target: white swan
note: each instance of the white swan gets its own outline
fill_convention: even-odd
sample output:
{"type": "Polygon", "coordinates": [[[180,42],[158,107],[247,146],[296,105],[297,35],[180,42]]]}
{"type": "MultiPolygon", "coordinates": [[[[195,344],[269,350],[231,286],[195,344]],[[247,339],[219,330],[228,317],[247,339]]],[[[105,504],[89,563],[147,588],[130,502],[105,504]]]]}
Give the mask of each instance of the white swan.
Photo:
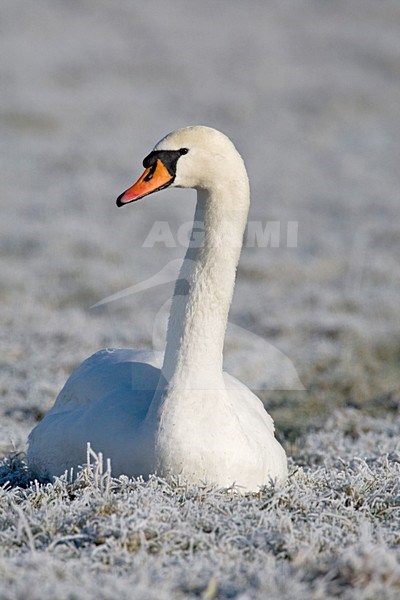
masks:
{"type": "Polygon", "coordinates": [[[169,186],[197,188],[197,202],[193,227],[204,231],[203,244],[189,245],[175,288],[169,321],[165,354],[148,351],[124,350],[101,350],[88,359],[70,376],[52,408],[29,436],[28,463],[33,472],[42,477],[50,478],[85,463],[87,442],[97,451],[110,458],[114,475],[143,476],[156,472],[164,476],[179,475],[186,481],[197,483],[207,482],[224,487],[235,485],[242,491],[255,491],[272,480],[283,481],[287,476],[287,464],[285,452],[274,436],[273,421],[258,398],[245,386],[222,370],[223,342],[249,204],[248,178],[243,161],[231,141],[219,131],[201,125],[178,130],[164,137],[143,161],[146,170],[136,183],[117,199],[118,207],[169,186]]]}

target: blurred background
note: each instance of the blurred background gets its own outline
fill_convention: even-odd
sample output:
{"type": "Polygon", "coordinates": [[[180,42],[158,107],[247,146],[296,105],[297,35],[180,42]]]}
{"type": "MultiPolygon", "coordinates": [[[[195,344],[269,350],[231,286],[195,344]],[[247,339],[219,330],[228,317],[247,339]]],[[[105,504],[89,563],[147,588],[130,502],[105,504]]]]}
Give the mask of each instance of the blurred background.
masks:
{"type": "Polygon", "coordinates": [[[250,333],[238,342],[228,335],[225,354],[231,371],[258,390],[270,408],[281,434],[290,440],[311,427],[321,425],[331,411],[349,406],[374,415],[389,411],[398,416],[400,380],[400,266],[400,5],[398,0],[296,0],[195,2],[179,0],[136,3],[125,0],[16,0],[0,3],[1,86],[0,321],[1,325],[0,374],[0,453],[24,449],[26,434],[50,406],[72,368],[101,347],[152,347],[154,319],[174,288],[169,284],[90,310],[92,303],[155,274],[185,250],[176,233],[193,215],[195,196],[192,190],[170,190],[118,211],[114,199],[141,174],[141,162],[159,139],[175,128],[199,123],[218,128],[230,136],[245,159],[252,187],[251,222],[280,224],[278,245],[244,245],[230,320],[250,333]],[[266,342],[267,354],[273,348],[287,358],[304,385],[306,391],[270,390],[268,359],[251,374],[255,348],[253,333],[266,342]],[[145,243],[156,221],[167,223],[175,243],[145,243]],[[288,222],[297,222],[297,244],[287,244],[288,222]]]}

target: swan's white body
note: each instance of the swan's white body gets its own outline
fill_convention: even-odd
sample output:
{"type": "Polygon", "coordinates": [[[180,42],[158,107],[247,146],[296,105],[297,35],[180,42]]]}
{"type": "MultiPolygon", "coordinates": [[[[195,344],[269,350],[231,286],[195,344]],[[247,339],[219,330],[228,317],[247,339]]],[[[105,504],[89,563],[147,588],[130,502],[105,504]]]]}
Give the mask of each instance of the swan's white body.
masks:
{"type": "Polygon", "coordinates": [[[243,491],[255,491],[272,480],[283,481],[287,475],[286,454],[275,438],[273,422],[260,401],[246,386],[222,370],[222,354],[225,331],[249,204],[248,179],[242,159],[228,138],[216,130],[204,127],[191,127],[172,133],[154,148],[162,156],[184,147],[186,155],[178,158],[172,186],[197,188],[198,194],[194,226],[205,231],[202,247],[189,246],[176,284],[170,315],[165,354],[147,351],[121,350],[101,350],[85,361],[69,378],[51,410],[30,434],[28,456],[31,469],[39,475],[49,477],[58,475],[85,462],[87,441],[94,450],[110,458],[113,475],[144,476],[157,472],[165,476],[172,474],[194,483],[208,482],[224,487],[235,485],[243,491]]]}

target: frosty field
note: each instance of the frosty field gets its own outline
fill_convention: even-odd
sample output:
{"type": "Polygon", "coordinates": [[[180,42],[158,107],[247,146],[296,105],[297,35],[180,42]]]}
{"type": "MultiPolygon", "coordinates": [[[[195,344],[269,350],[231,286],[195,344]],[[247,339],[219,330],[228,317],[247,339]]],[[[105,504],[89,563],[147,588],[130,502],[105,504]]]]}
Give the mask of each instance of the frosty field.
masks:
{"type": "Polygon", "coordinates": [[[400,6],[397,0],[286,0],[267,2],[107,1],[17,0],[0,4],[1,97],[0,310],[0,599],[175,598],[395,599],[400,595],[400,368],[400,173],[400,6]],[[224,490],[188,487],[182,482],[115,480],[96,463],[75,482],[30,483],[23,456],[29,431],[47,411],[71,371],[90,354],[103,347],[162,347],[165,304],[173,290],[170,280],[91,309],[94,304],[168,270],[184,255],[185,232],[194,212],[194,192],[174,189],[119,210],[114,199],[141,174],[141,161],[160,137],[178,127],[199,123],[218,128],[231,137],[246,161],[252,188],[251,222],[240,262],[225,350],[226,367],[259,394],[275,421],[278,435],[290,458],[290,477],[286,487],[242,498],[224,490]]]}

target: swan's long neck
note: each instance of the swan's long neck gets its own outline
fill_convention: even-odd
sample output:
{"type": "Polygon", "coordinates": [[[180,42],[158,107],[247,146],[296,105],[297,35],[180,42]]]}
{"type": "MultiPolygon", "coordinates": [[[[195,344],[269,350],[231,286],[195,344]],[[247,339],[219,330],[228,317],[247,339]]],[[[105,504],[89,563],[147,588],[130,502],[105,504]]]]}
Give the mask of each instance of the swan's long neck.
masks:
{"type": "Polygon", "coordinates": [[[162,378],[167,388],[194,389],[204,389],[211,388],[221,381],[222,374],[223,347],[229,309],[232,299],[236,270],[240,254],[244,229],[247,219],[249,200],[248,180],[245,171],[243,177],[232,186],[226,185],[212,190],[199,190],[190,245],[187,251],[175,288],[168,328],[166,350],[162,373],[162,378]],[[201,244],[198,243],[199,233],[203,236],[201,244]]]}

